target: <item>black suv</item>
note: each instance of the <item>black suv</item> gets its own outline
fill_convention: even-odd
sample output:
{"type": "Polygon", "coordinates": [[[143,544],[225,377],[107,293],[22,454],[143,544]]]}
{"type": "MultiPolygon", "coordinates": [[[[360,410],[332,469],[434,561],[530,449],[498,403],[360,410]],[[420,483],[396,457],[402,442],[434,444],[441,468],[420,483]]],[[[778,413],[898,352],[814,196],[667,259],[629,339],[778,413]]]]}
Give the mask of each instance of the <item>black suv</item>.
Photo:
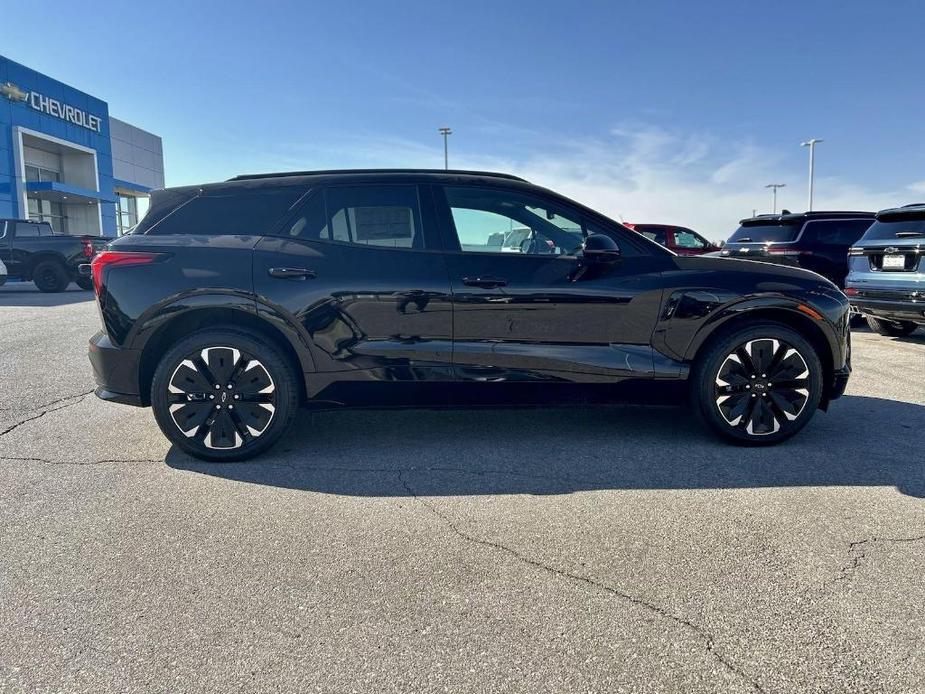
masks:
{"type": "Polygon", "coordinates": [[[793,214],[786,211],[779,215],[763,215],[741,220],[740,226],[732,235],[720,253],[724,257],[746,258],[805,268],[822,275],[840,287],[844,287],[845,278],[848,273],[848,249],[861,237],[874,221],[875,212],[818,211],[793,214]]]}
{"type": "Polygon", "coordinates": [[[265,450],[288,429],[300,404],[441,406],[570,400],[580,394],[582,402],[634,398],[661,392],[679,402],[686,394],[705,423],[727,439],[756,445],[786,440],[844,390],[850,370],[847,298],[830,282],[808,271],[760,263],[678,255],[579,204],[513,176],[475,172],[378,170],[293,173],[241,176],[222,183],[155,191],[149,212],[132,234],[114,241],[91,265],[104,329],[91,339],[90,356],[102,399],[153,408],[158,424],[170,440],[192,456],[221,461],[244,459],[265,450]],[[504,238],[517,233],[519,253],[505,252],[504,238]]]}

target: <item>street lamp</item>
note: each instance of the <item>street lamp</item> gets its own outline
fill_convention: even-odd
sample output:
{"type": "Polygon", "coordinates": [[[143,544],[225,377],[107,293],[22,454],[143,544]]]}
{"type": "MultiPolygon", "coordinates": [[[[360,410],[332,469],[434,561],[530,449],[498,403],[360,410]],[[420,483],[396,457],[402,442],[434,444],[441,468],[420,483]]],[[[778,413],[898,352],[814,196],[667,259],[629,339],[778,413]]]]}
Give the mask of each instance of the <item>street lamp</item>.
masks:
{"type": "Polygon", "coordinates": [[[444,140],[444,149],[445,169],[448,169],[448,136],[452,134],[451,128],[447,127],[442,127],[438,129],[444,140]]]}
{"type": "Polygon", "coordinates": [[[786,183],[773,183],[765,186],[766,188],[770,188],[772,191],[772,214],[776,214],[777,210],[777,191],[779,188],[786,187],[786,183]]]}
{"type": "Polygon", "coordinates": [[[808,211],[812,211],[813,207],[814,170],[814,149],[816,144],[825,141],[816,137],[805,142],[801,143],[801,147],[809,147],[809,172],[808,195],[808,211]]]}

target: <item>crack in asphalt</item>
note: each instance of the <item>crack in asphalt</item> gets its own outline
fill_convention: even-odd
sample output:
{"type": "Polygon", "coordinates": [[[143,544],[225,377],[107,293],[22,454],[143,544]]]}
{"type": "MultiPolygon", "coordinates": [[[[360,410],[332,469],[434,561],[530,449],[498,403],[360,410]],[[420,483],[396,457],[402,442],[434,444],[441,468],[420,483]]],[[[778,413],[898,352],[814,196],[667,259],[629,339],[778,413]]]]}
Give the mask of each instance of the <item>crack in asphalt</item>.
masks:
{"type": "Polygon", "coordinates": [[[0,456],[0,461],[19,462],[35,462],[49,465],[72,466],[85,466],[109,464],[153,463],[162,463],[164,460],[148,459],[109,459],[85,461],[61,461],[35,457],[12,457],[0,456]]]}
{"type": "Polygon", "coordinates": [[[863,540],[850,542],[848,546],[848,553],[849,559],[839,570],[838,574],[831,580],[824,587],[828,587],[840,582],[845,582],[849,581],[866,557],[867,546],[871,544],[879,542],[890,543],[911,543],[925,540],[925,535],[902,538],[872,537],[863,540]]]}
{"type": "Polygon", "coordinates": [[[92,389],[88,391],[73,395],[62,397],[40,406],[42,409],[32,416],[28,417],[9,426],[0,432],[0,438],[10,433],[26,423],[39,419],[52,412],[58,411],[77,404],[95,391],[92,389]],[[66,403],[58,407],[51,407],[60,403],[66,403]]]}
{"type": "Polygon", "coordinates": [[[501,543],[480,538],[465,531],[449,516],[439,510],[436,506],[417,494],[405,478],[404,471],[398,470],[399,481],[411,498],[421,504],[433,515],[439,519],[457,536],[468,543],[490,548],[508,555],[524,564],[559,577],[606,593],[671,621],[691,631],[704,640],[707,652],[719,662],[726,670],[747,682],[754,691],[766,694],[766,690],[754,679],[716,650],[715,638],[703,628],[684,618],[671,613],[666,609],[636,596],[626,593],[592,578],[550,565],[521,553],[517,550],[501,543]]]}

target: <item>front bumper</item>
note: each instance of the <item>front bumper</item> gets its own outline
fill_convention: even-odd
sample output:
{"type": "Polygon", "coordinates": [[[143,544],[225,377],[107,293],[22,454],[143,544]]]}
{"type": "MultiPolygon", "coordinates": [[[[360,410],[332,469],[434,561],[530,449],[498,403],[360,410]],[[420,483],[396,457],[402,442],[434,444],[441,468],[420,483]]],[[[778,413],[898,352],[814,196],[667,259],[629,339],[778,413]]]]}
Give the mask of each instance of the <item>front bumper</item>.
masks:
{"type": "Polygon", "coordinates": [[[123,404],[142,406],[146,404],[139,392],[139,373],[140,353],[136,350],[121,349],[113,345],[105,332],[100,331],[90,339],[88,355],[97,385],[96,395],[102,399],[123,404]]]}

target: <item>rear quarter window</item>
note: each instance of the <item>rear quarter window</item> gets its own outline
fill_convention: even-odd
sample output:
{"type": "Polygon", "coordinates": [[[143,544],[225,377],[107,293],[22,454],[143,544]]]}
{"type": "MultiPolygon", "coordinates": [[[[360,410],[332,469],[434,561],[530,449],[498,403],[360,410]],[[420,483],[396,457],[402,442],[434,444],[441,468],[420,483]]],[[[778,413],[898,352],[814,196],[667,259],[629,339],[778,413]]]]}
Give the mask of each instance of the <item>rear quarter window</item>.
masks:
{"type": "Polygon", "coordinates": [[[150,227],[146,233],[160,235],[261,235],[269,233],[278,222],[302,196],[304,189],[276,189],[265,191],[257,191],[218,195],[200,195],[179,206],[150,227]]]}

